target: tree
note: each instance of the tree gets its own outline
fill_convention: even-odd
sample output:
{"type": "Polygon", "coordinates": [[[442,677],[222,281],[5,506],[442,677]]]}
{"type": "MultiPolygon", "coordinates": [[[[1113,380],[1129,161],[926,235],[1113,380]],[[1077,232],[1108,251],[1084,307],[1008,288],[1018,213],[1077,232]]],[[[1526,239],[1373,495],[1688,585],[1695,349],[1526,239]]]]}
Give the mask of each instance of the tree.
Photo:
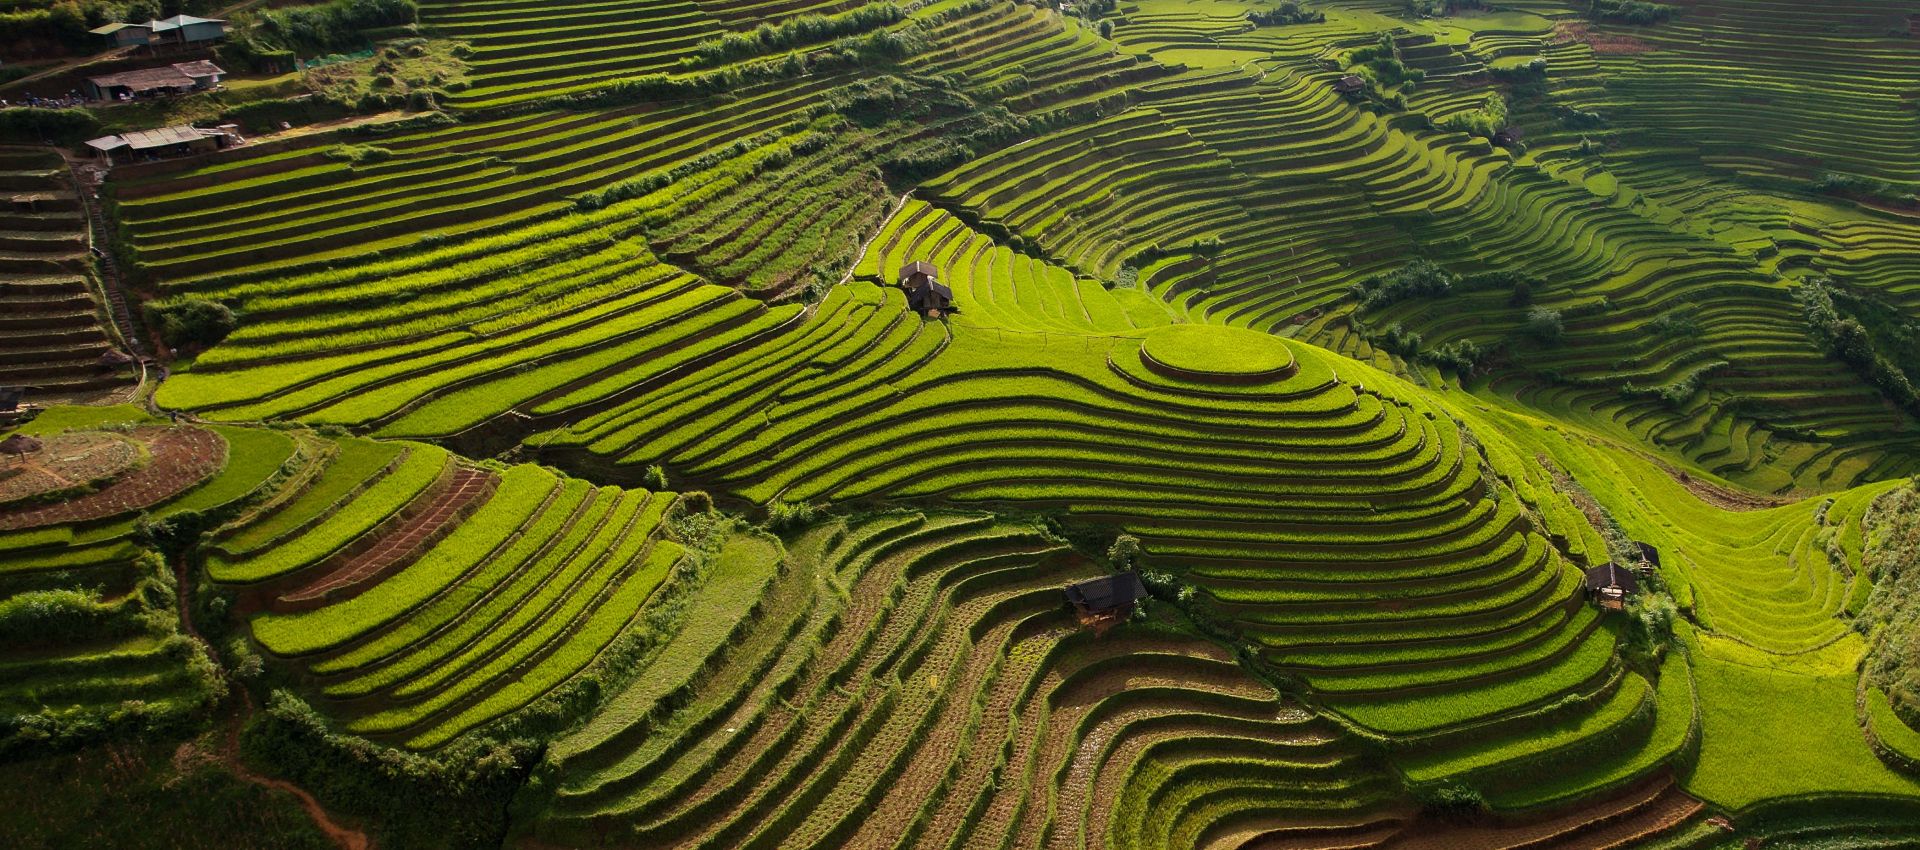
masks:
{"type": "Polygon", "coordinates": [[[159,325],[162,337],[169,346],[176,348],[209,347],[223,340],[237,326],[237,320],[230,308],[220,302],[199,298],[188,297],[147,303],[144,308],[150,321],[159,325]]]}
{"type": "Polygon", "coordinates": [[[1562,316],[1558,310],[1542,307],[1534,307],[1528,312],[1524,330],[1528,335],[1545,344],[1557,344],[1564,336],[1564,324],[1562,316]]]}
{"type": "Polygon", "coordinates": [[[1107,558],[1114,567],[1121,569],[1135,569],[1138,565],[1138,561],[1142,548],[1137,537],[1126,533],[1122,533],[1117,536],[1107,552],[1107,558]]]}

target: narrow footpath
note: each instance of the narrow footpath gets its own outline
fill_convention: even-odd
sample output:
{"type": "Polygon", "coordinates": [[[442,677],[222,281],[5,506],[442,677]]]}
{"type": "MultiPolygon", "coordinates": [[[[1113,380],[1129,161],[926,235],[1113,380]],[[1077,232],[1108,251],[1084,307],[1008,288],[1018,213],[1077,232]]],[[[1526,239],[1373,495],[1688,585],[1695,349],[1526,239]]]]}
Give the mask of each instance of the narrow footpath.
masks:
{"type": "MultiPolygon", "coordinates": [[[[343,850],[371,850],[373,844],[364,832],[345,826],[330,814],[310,792],[288,781],[259,775],[245,766],[240,757],[240,738],[246,724],[256,709],[251,694],[236,683],[230,683],[233,691],[232,698],[237,700],[227,712],[229,718],[222,745],[215,754],[219,762],[236,777],[250,784],[291,794],[295,797],[319,830],[343,850]]],[[[183,632],[201,645],[225,677],[226,672],[212,646],[197,630],[190,615],[190,571],[184,558],[176,558],[174,565],[180,624],[183,632]]]]}

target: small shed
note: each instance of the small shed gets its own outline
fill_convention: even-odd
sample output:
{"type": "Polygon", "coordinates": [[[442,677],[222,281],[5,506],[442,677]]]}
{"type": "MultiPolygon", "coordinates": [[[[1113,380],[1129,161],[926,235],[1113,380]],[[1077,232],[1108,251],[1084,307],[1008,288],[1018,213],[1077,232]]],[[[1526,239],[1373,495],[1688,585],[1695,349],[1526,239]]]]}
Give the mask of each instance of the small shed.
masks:
{"type": "Polygon", "coordinates": [[[9,455],[21,460],[27,454],[39,451],[42,447],[41,441],[33,437],[20,434],[14,434],[0,441],[0,454],[9,455]]]}
{"type": "Polygon", "coordinates": [[[906,287],[918,281],[937,279],[937,269],[933,264],[923,261],[914,261],[903,266],[900,272],[898,281],[901,286],[906,287]]]}
{"type": "Polygon", "coordinates": [[[211,19],[185,15],[178,15],[171,17],[149,22],[154,42],[182,46],[195,46],[222,39],[226,35],[227,21],[220,19],[211,19]]]}
{"type": "Polygon", "coordinates": [[[906,293],[909,308],[927,317],[938,318],[953,311],[953,291],[938,280],[936,267],[924,261],[914,261],[903,266],[899,275],[899,284],[906,293]]]}
{"type": "Polygon", "coordinates": [[[1494,133],[1492,140],[1495,145],[1506,147],[1512,147],[1524,139],[1524,132],[1520,127],[1510,127],[1502,128],[1494,133]]]}
{"type": "Polygon", "coordinates": [[[1626,598],[1637,591],[1638,579],[1631,571],[1609,563],[1586,569],[1585,574],[1585,587],[1589,598],[1596,600],[1604,608],[1615,610],[1623,609],[1626,598]]]}
{"type": "Polygon", "coordinates": [[[85,142],[97,157],[118,161],[147,158],[159,158],[209,152],[219,149],[230,143],[232,137],[222,130],[194,128],[188,124],[151,130],[134,131],[121,135],[107,136],[85,142]]]}
{"type": "Polygon", "coordinates": [[[0,412],[13,412],[19,409],[24,397],[25,390],[21,387],[8,386],[10,387],[0,387],[0,412]]]}
{"type": "Polygon", "coordinates": [[[1073,608],[1083,625],[1094,625],[1104,621],[1113,621],[1124,618],[1132,612],[1137,602],[1146,596],[1145,588],[1137,573],[1123,572],[1086,580],[1066,586],[1063,591],[1069,605],[1073,608]]]}
{"type": "Polygon", "coordinates": [[[129,23],[112,23],[90,30],[90,33],[104,38],[110,41],[113,47],[131,47],[148,45],[152,37],[152,29],[150,25],[129,23]]]}
{"type": "Polygon", "coordinates": [[[1634,541],[1633,545],[1637,551],[1642,564],[1651,568],[1659,568],[1661,564],[1661,558],[1658,549],[1650,544],[1642,541],[1634,541]]]}
{"type": "Polygon", "coordinates": [[[1348,95],[1360,93],[1366,89],[1366,83],[1363,77],[1351,74],[1343,76],[1333,84],[1333,89],[1337,94],[1348,95]]]}
{"type": "Polygon", "coordinates": [[[199,60],[161,67],[141,69],[86,78],[85,91],[90,98],[97,100],[110,100],[207,90],[217,87],[226,72],[210,61],[199,60]]]}

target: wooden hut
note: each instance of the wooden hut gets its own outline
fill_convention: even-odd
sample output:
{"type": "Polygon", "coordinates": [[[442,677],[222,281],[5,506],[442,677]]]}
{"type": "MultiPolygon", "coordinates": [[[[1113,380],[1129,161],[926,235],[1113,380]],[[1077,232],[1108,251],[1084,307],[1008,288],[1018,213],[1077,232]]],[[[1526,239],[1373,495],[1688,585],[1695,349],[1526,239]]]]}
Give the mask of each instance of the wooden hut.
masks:
{"type": "Polygon", "coordinates": [[[1661,558],[1658,550],[1650,544],[1640,541],[1634,541],[1634,545],[1638,553],[1641,565],[1646,568],[1658,569],[1661,565],[1661,558]]]}
{"type": "Polygon", "coordinates": [[[11,456],[19,461],[23,461],[26,454],[39,451],[42,447],[41,441],[33,437],[19,434],[14,434],[0,441],[0,455],[11,456]]]}
{"type": "Polygon", "coordinates": [[[898,284],[906,293],[909,308],[929,318],[939,318],[948,313],[954,312],[952,290],[938,280],[936,267],[925,261],[914,261],[903,266],[899,273],[898,284]]]}
{"type": "Polygon", "coordinates": [[[1632,571],[1617,567],[1612,562],[1586,569],[1584,582],[1588,597],[1598,602],[1601,607],[1610,610],[1622,610],[1627,598],[1637,591],[1638,580],[1632,571]]]}
{"type": "Polygon", "coordinates": [[[1333,84],[1333,90],[1337,93],[1343,95],[1351,95],[1360,93],[1366,89],[1365,79],[1357,75],[1344,75],[1333,84]]]}
{"type": "Polygon", "coordinates": [[[1063,590],[1065,598],[1081,625],[1092,627],[1101,632],[1126,619],[1134,610],[1138,601],[1146,597],[1146,590],[1137,573],[1123,571],[1109,575],[1082,581],[1066,586],[1063,590]]]}

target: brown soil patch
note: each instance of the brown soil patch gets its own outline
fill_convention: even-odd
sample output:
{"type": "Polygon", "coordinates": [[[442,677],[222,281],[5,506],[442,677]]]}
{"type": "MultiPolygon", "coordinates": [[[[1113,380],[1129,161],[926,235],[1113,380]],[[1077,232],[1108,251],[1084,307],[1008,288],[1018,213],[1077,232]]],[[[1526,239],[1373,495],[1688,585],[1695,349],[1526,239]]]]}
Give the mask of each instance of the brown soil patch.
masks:
{"type": "Polygon", "coordinates": [[[1726,487],[1694,477],[1687,472],[1655,458],[1654,460],[1668,475],[1688,489],[1694,496],[1702,501],[1724,510],[1735,511],[1752,511],[1769,509],[1789,504],[1796,500],[1781,497],[1758,494],[1726,487]]]}
{"type": "Polygon", "coordinates": [[[438,491],[422,495],[430,502],[409,507],[410,515],[396,526],[383,532],[372,547],[348,559],[307,585],[284,595],[282,599],[299,602],[330,599],[338,594],[355,592],[390,575],[409,564],[434,543],[445,537],[492,493],[497,480],[491,473],[477,468],[463,466],[455,471],[449,484],[438,491]]]}
{"type": "Polygon", "coordinates": [[[107,481],[134,467],[140,459],[140,451],[131,441],[114,434],[99,432],[84,432],[44,437],[40,450],[20,456],[0,454],[0,470],[10,473],[0,478],[0,506],[107,481]]]}
{"type": "Polygon", "coordinates": [[[146,427],[132,431],[132,439],[148,444],[149,463],[116,479],[94,492],[50,504],[0,510],[0,530],[17,530],[63,523],[83,522],[132,513],[165,501],[213,476],[226,464],[227,447],[223,438],[211,431],[198,428],[146,427]]]}
{"type": "Polygon", "coordinates": [[[1642,40],[1632,36],[1595,32],[1589,23],[1580,21],[1563,21],[1556,24],[1553,33],[1553,43],[1560,44],[1579,42],[1588,44],[1595,54],[1634,55],[1654,52],[1653,46],[1642,40]]]}

